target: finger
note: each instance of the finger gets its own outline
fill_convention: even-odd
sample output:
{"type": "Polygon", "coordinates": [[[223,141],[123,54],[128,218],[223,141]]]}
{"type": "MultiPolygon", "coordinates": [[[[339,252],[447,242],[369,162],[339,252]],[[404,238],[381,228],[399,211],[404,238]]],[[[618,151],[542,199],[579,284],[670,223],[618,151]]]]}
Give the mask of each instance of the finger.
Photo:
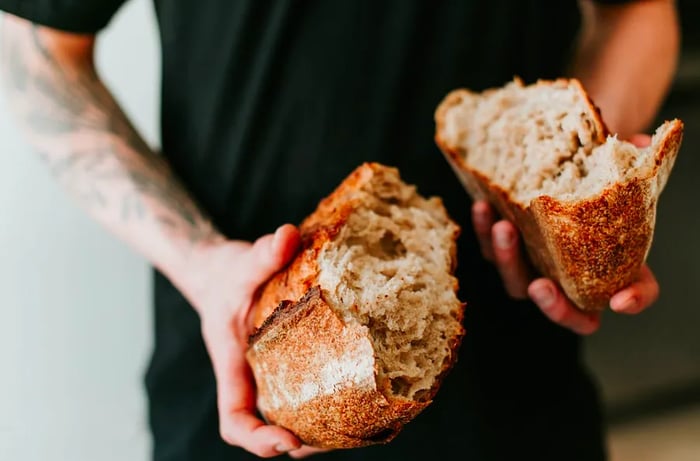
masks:
{"type": "Polygon", "coordinates": [[[249,285],[253,291],[261,284],[265,282],[273,275],[284,267],[294,255],[300,243],[300,237],[298,229],[294,226],[290,224],[285,224],[277,229],[275,233],[266,235],[256,240],[248,254],[249,261],[246,273],[241,280],[244,284],[249,285]]]}
{"type": "Polygon", "coordinates": [[[266,425],[251,413],[239,411],[230,414],[228,418],[220,424],[221,436],[225,442],[231,445],[238,446],[260,457],[272,457],[297,450],[302,444],[289,432],[278,426],[266,425]]]}
{"type": "Polygon", "coordinates": [[[307,446],[305,445],[300,449],[289,452],[289,456],[295,459],[299,459],[307,457],[313,455],[317,454],[332,451],[329,449],[324,449],[307,446]]]}
{"type": "Polygon", "coordinates": [[[581,335],[586,335],[591,334],[599,328],[600,324],[600,313],[585,313],[579,310],[572,304],[555,284],[549,279],[541,278],[532,282],[528,288],[528,293],[533,300],[544,314],[552,321],[581,335]]]}
{"type": "Polygon", "coordinates": [[[291,224],[284,224],[277,229],[274,235],[272,247],[272,251],[279,259],[280,266],[286,265],[296,253],[300,243],[300,234],[298,228],[291,224]]]}
{"type": "Polygon", "coordinates": [[[643,148],[644,147],[648,147],[651,143],[651,136],[647,134],[636,134],[629,137],[629,141],[637,147],[643,148]]]}
{"type": "Polygon", "coordinates": [[[527,288],[531,278],[529,269],[520,249],[519,238],[517,230],[513,224],[508,221],[503,220],[495,224],[492,228],[492,238],[493,244],[494,262],[500,274],[507,292],[512,297],[518,299],[523,299],[527,297],[527,288]]]}
{"type": "Polygon", "coordinates": [[[292,434],[281,427],[267,425],[255,415],[255,390],[252,375],[245,359],[243,345],[238,343],[232,334],[222,333],[219,338],[209,338],[212,359],[217,383],[217,398],[220,434],[223,440],[232,445],[239,446],[248,451],[262,457],[276,456],[300,448],[302,443],[292,434]]]}
{"type": "Polygon", "coordinates": [[[494,261],[493,247],[491,235],[491,229],[495,221],[495,216],[491,206],[485,201],[476,201],[472,207],[472,220],[475,232],[484,258],[490,261],[494,261]]]}
{"type": "Polygon", "coordinates": [[[626,314],[636,314],[641,312],[655,302],[658,298],[660,289],[656,279],[649,267],[645,264],[641,270],[639,280],[633,283],[628,287],[615,294],[611,299],[610,304],[611,309],[616,312],[626,314]]]}

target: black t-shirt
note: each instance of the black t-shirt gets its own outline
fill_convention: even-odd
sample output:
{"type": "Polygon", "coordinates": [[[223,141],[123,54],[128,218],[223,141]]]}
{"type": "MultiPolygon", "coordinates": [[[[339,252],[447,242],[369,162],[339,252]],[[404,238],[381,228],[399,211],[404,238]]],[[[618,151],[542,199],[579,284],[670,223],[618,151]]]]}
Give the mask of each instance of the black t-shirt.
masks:
{"type": "MultiPolygon", "coordinates": [[[[253,239],[285,222],[298,222],[356,166],[370,160],[400,167],[404,180],[417,184],[421,194],[442,196],[450,213],[464,228],[459,243],[459,274],[462,298],[468,302],[465,324],[467,331],[458,363],[432,405],[387,446],[324,455],[344,459],[421,459],[434,454],[472,459],[602,459],[603,450],[596,394],[580,363],[577,338],[546,320],[529,302],[514,302],[506,298],[494,269],[481,259],[469,219],[467,196],[433,143],[433,110],[450,89],[464,86],[478,90],[503,84],[518,74],[527,81],[563,75],[579,22],[576,0],[419,1],[415,0],[154,0],[162,45],[162,150],[178,175],[222,231],[230,237],[253,239]]],[[[156,460],[242,460],[248,456],[218,440],[214,382],[194,311],[162,276],[156,276],[156,346],[147,379],[156,460]]],[[[124,0],[0,0],[0,8],[44,25],[75,32],[95,32],[104,27],[124,0]]]]}

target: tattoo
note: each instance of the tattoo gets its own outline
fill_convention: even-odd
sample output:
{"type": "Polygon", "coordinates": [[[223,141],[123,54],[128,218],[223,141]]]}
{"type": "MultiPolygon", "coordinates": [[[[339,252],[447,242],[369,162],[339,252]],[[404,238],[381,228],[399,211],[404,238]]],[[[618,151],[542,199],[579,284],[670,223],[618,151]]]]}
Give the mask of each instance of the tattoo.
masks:
{"type": "Polygon", "coordinates": [[[152,151],[136,131],[91,66],[85,66],[79,69],[62,64],[45,42],[37,28],[15,26],[12,33],[4,32],[2,69],[11,95],[19,110],[22,123],[29,131],[34,145],[52,173],[88,210],[107,218],[129,224],[153,220],[169,233],[186,237],[191,243],[206,239],[214,234],[212,226],[174,175],[164,159],[152,151]]]}
{"type": "Polygon", "coordinates": [[[25,120],[28,125],[40,133],[50,135],[59,135],[73,132],[75,129],[75,123],[70,120],[63,120],[58,117],[39,112],[34,112],[27,115],[25,120]]]}
{"type": "Polygon", "coordinates": [[[46,47],[42,41],[39,36],[38,30],[36,26],[32,24],[30,31],[32,41],[37,51],[39,51],[47,62],[55,63],[53,57],[46,47]]]}
{"type": "Polygon", "coordinates": [[[11,85],[19,91],[26,91],[26,83],[28,79],[28,74],[22,60],[20,53],[19,47],[15,46],[11,46],[11,41],[7,40],[2,41],[4,45],[3,56],[7,57],[6,69],[9,71],[9,78],[11,82],[11,85]]]}

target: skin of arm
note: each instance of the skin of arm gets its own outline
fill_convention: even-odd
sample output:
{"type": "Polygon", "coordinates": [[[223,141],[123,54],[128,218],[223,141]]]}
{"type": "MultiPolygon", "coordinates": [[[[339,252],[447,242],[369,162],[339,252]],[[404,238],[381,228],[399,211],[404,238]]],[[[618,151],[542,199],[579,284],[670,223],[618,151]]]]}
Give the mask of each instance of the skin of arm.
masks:
{"type": "MultiPolygon", "coordinates": [[[[675,3],[671,0],[656,0],[638,1],[617,5],[602,5],[589,0],[580,0],[582,24],[572,68],[573,76],[579,78],[595,103],[600,107],[604,119],[610,130],[638,145],[648,145],[649,136],[637,134],[646,129],[655,116],[671,84],[679,53],[679,28],[675,3]]],[[[554,281],[544,278],[535,279],[521,249],[519,234],[513,224],[499,219],[487,202],[476,202],[472,209],[473,223],[484,257],[496,265],[509,296],[519,299],[530,297],[549,319],[579,334],[591,334],[600,327],[600,314],[585,314],[575,308],[554,281]]],[[[609,304],[613,311],[626,314],[637,314],[653,304],[658,297],[659,286],[649,267],[644,264],[637,282],[615,294],[609,304]]]]}
{"type": "Polygon", "coordinates": [[[175,278],[195,247],[221,238],[173,176],[166,162],[152,151],[137,133],[98,76],[92,58],[95,37],[64,33],[34,26],[23,20],[7,17],[3,29],[3,80],[11,107],[30,144],[47,166],[54,177],[91,216],[145,255],[158,269],[175,278]]]}
{"type": "Polygon", "coordinates": [[[302,445],[294,435],[280,427],[267,425],[255,416],[255,388],[244,355],[248,337],[252,329],[248,314],[258,287],[292,258],[299,244],[298,229],[288,224],[252,243],[227,239],[218,232],[175,176],[164,158],[154,153],[139,135],[99,77],[93,62],[95,36],[72,34],[38,26],[7,14],[3,19],[0,71],[10,106],[29,143],[42,159],[56,179],[88,214],[146,258],[172,281],[196,309],[201,319],[202,334],[216,374],[221,437],[226,441],[266,458],[288,452],[294,456],[303,456],[316,451],[302,445]]]}
{"type": "Polygon", "coordinates": [[[580,80],[600,109],[605,120],[611,131],[626,139],[646,130],[655,117],[671,85],[676,68],[680,49],[680,30],[674,0],[654,0],[638,1],[617,5],[601,5],[588,0],[580,0],[582,23],[576,54],[573,61],[572,74],[580,80]]]}

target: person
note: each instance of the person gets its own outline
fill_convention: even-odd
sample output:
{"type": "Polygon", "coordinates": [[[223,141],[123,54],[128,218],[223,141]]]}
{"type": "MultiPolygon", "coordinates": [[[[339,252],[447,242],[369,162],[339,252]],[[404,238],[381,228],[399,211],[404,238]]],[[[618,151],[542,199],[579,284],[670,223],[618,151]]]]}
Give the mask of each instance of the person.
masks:
{"type": "MultiPolygon", "coordinates": [[[[296,224],[360,162],[372,160],[399,167],[406,182],[415,183],[424,195],[439,195],[464,231],[458,243],[461,298],[467,302],[464,339],[458,360],[432,405],[407,426],[398,438],[387,445],[317,454],[320,459],[425,459],[436,456],[475,460],[545,459],[605,460],[604,432],[597,392],[580,355],[580,337],[597,329],[601,318],[576,311],[553,282],[530,273],[514,225],[498,219],[487,203],[469,204],[467,196],[433,144],[433,110],[447,92],[460,86],[479,90],[504,84],[517,75],[528,81],[566,75],[578,77],[600,107],[611,130],[629,138],[648,128],[671,82],[678,52],[678,28],[674,3],[669,0],[627,1],[502,1],[334,0],[222,1],[154,0],[162,49],[162,155],[155,152],[141,138],[99,76],[93,61],[95,39],[125,0],[0,0],[4,12],[2,73],[9,101],[28,139],[61,184],[91,216],[149,260],[155,268],[155,347],[146,377],[155,461],[250,459],[288,453],[296,458],[317,452],[282,428],[266,424],[255,412],[255,389],[243,355],[250,328],[247,314],[258,287],[291,259],[300,242],[296,224]]],[[[613,312],[635,314],[655,301],[659,287],[646,265],[639,280],[611,298],[613,312]]]]}

